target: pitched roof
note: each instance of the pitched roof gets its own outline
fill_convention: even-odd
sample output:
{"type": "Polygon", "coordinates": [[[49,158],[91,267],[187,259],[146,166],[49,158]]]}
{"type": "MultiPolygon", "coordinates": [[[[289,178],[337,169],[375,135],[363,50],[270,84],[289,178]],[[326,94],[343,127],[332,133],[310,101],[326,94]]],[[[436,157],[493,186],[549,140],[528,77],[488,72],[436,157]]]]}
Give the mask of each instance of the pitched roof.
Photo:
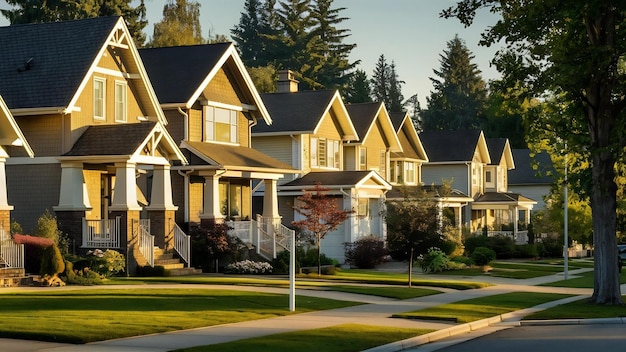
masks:
{"type": "Polygon", "coordinates": [[[63,155],[65,156],[72,156],[117,155],[133,155],[156,126],[156,122],[142,122],[140,123],[105,125],[97,125],[89,126],[76,142],[71,150],[63,155]]]}
{"type": "Polygon", "coordinates": [[[515,203],[524,202],[535,203],[537,202],[518,193],[514,193],[508,192],[504,193],[498,192],[486,192],[480,195],[475,199],[475,203],[515,203]]]}
{"type": "Polygon", "coordinates": [[[345,106],[353,123],[355,127],[361,143],[364,139],[375,120],[381,107],[382,103],[378,102],[374,102],[368,103],[349,104],[345,106]]]}
{"type": "Polygon", "coordinates": [[[260,94],[273,121],[271,126],[259,124],[252,129],[253,134],[257,133],[276,132],[284,132],[313,133],[318,124],[323,117],[325,113],[330,107],[336,92],[335,90],[319,90],[315,91],[304,91],[289,93],[270,93],[260,94]]]}
{"type": "Polygon", "coordinates": [[[261,152],[251,148],[213,143],[197,142],[184,141],[181,147],[188,149],[195,154],[211,164],[232,169],[253,169],[274,170],[279,173],[292,172],[300,172],[289,165],[277,160],[261,152]]]}
{"type": "Polygon", "coordinates": [[[390,112],[389,115],[395,129],[397,133],[402,126],[402,125],[405,119],[409,115],[405,112],[390,112]]]}
{"type": "Polygon", "coordinates": [[[70,103],[97,56],[120,17],[97,17],[83,20],[30,24],[23,24],[0,27],[0,91],[10,109],[33,108],[67,107],[70,103]]]}
{"type": "Polygon", "coordinates": [[[473,160],[474,153],[480,141],[482,132],[480,130],[460,131],[429,131],[421,132],[419,136],[430,162],[448,162],[469,161],[473,160]]]}
{"type": "Polygon", "coordinates": [[[326,171],[322,172],[311,172],[279,187],[282,189],[289,188],[304,188],[313,186],[319,183],[323,186],[327,187],[350,186],[357,186],[369,178],[374,178],[381,183],[381,187],[387,189],[391,189],[390,185],[373,171],[326,171]]]}
{"type": "Polygon", "coordinates": [[[209,73],[232,45],[232,43],[218,43],[214,44],[140,49],[139,52],[161,104],[178,103],[186,103],[206,78],[209,73]]]}
{"type": "Polygon", "coordinates": [[[555,172],[550,156],[545,152],[533,153],[528,149],[513,149],[512,153],[516,163],[516,168],[508,173],[508,185],[533,184],[551,184],[554,180],[553,176],[555,172]]]}
{"type": "Polygon", "coordinates": [[[487,138],[486,140],[488,149],[490,156],[491,161],[490,165],[499,165],[503,158],[505,159],[507,168],[510,170],[515,168],[514,159],[511,150],[509,142],[507,138],[487,138]]]}
{"type": "Polygon", "coordinates": [[[28,157],[34,157],[34,153],[28,142],[24,136],[20,128],[3,100],[2,96],[0,96],[0,145],[23,147],[28,157]]]}

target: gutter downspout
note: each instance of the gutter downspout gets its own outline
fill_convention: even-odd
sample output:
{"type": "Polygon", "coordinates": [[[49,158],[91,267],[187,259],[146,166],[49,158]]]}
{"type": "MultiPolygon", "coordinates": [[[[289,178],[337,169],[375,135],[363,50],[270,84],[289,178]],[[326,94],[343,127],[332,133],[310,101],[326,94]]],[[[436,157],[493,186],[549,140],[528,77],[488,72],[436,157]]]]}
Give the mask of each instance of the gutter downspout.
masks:
{"type": "Polygon", "coordinates": [[[252,148],[251,135],[251,129],[258,124],[256,117],[252,114],[249,115],[252,117],[252,121],[249,121],[248,128],[248,147],[251,148],[252,148]]]}
{"type": "Polygon", "coordinates": [[[188,140],[189,136],[188,137],[189,121],[189,115],[179,107],[177,109],[180,114],[183,115],[184,119],[184,123],[183,130],[184,131],[183,140],[188,140]]]}

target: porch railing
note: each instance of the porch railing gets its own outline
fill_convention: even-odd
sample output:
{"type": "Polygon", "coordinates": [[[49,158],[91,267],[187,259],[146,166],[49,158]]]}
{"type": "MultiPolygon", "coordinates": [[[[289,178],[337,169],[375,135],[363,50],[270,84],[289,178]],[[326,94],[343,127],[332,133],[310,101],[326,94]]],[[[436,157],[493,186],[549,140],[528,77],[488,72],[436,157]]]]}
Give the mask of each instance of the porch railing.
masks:
{"type": "Polygon", "coordinates": [[[257,253],[265,256],[268,258],[276,258],[277,254],[290,248],[290,241],[294,239],[295,235],[295,231],[286,227],[275,219],[258,216],[257,221],[258,228],[257,235],[257,253]]]}
{"type": "Polygon", "coordinates": [[[146,227],[142,223],[141,219],[137,224],[136,228],[138,232],[138,236],[139,248],[140,252],[144,257],[147,261],[150,266],[154,268],[154,236],[151,235],[146,227]]]}
{"type": "Polygon", "coordinates": [[[515,241],[516,244],[527,244],[528,242],[528,231],[517,231],[517,233],[514,233],[514,231],[488,231],[487,234],[488,237],[491,237],[499,235],[511,238],[515,241]]]}
{"type": "Polygon", "coordinates": [[[174,249],[185,262],[187,267],[190,267],[191,253],[191,236],[187,235],[177,224],[174,224],[174,249]]]}
{"type": "Polygon", "coordinates": [[[88,220],[83,217],[83,236],[82,247],[87,248],[120,248],[120,217],[116,217],[115,219],[101,220],[88,220]]]}
{"type": "Polygon", "coordinates": [[[0,229],[0,268],[16,268],[20,269],[24,268],[24,244],[16,244],[12,239],[10,235],[7,235],[3,229],[0,229]]]}
{"type": "Polygon", "coordinates": [[[229,227],[228,234],[238,238],[245,243],[252,244],[256,246],[258,243],[257,238],[255,235],[257,232],[257,222],[253,220],[248,221],[228,221],[227,224],[229,227]]]}

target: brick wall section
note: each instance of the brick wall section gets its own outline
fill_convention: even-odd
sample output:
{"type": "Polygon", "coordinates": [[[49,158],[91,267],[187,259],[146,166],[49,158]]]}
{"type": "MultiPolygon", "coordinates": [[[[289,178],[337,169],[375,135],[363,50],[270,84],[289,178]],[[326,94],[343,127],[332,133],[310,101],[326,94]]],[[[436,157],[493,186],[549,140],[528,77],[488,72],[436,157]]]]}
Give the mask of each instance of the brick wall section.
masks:
{"type": "Polygon", "coordinates": [[[148,263],[139,252],[138,237],[134,228],[135,224],[140,220],[140,211],[112,211],[110,214],[110,218],[121,217],[120,226],[120,242],[123,247],[119,249],[127,257],[127,273],[130,275],[137,275],[138,266],[144,266],[148,263]]]}
{"type": "Polygon", "coordinates": [[[10,214],[10,210],[0,210],[0,225],[4,231],[5,234],[10,234],[10,227],[11,221],[10,214]]]}
{"type": "Polygon", "coordinates": [[[70,241],[70,250],[75,254],[81,251],[80,249],[82,245],[82,219],[85,215],[85,211],[57,211],[55,213],[57,220],[58,228],[63,234],[68,234],[70,241]]]}
{"type": "Polygon", "coordinates": [[[174,234],[173,230],[174,224],[175,211],[169,210],[164,211],[148,211],[148,215],[150,220],[150,226],[151,234],[155,236],[155,246],[167,250],[173,249],[174,245],[174,234]]]}

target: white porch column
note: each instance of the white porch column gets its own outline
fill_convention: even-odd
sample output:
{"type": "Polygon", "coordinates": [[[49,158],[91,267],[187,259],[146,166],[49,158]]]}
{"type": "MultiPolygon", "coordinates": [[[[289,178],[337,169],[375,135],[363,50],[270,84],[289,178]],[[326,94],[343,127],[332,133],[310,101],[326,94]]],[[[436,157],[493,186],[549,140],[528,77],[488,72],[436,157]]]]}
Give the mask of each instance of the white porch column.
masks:
{"type": "Polygon", "coordinates": [[[143,208],[138,204],[137,197],[136,180],[135,176],[136,164],[129,162],[115,164],[116,170],[116,176],[113,195],[112,204],[108,210],[115,211],[140,210],[143,208]]]}
{"type": "Polygon", "coordinates": [[[5,165],[8,154],[4,150],[4,149],[0,147],[0,210],[13,210],[13,206],[8,205],[7,189],[6,170],[5,165]]]}
{"type": "MultiPolygon", "coordinates": [[[[59,200],[59,204],[52,208],[56,211],[80,211],[90,209],[92,208],[90,204],[86,184],[83,173],[83,163],[79,162],[61,162],[61,180],[59,200]]],[[[4,161],[2,164],[2,171],[4,171],[4,161]]]]}
{"type": "Polygon", "coordinates": [[[278,210],[277,185],[277,180],[273,179],[264,179],[264,185],[265,187],[263,197],[263,218],[279,219],[280,217],[278,210]]]}
{"type": "Polygon", "coordinates": [[[514,238],[517,238],[518,229],[519,215],[519,210],[518,206],[515,206],[514,209],[514,214],[513,219],[514,225],[513,229],[514,233],[514,238]]]}
{"type": "Polygon", "coordinates": [[[154,165],[150,205],[146,208],[149,210],[177,210],[178,208],[173,204],[172,197],[171,177],[170,170],[170,165],[154,165]]]}
{"type": "Polygon", "coordinates": [[[462,217],[461,206],[457,207],[453,207],[454,211],[457,221],[458,239],[460,242],[462,239],[462,217]]]}
{"type": "Polygon", "coordinates": [[[223,216],[220,210],[219,191],[219,176],[212,175],[210,176],[205,176],[204,190],[203,195],[203,212],[199,215],[200,219],[213,220],[219,221],[223,219],[223,216]]]}

